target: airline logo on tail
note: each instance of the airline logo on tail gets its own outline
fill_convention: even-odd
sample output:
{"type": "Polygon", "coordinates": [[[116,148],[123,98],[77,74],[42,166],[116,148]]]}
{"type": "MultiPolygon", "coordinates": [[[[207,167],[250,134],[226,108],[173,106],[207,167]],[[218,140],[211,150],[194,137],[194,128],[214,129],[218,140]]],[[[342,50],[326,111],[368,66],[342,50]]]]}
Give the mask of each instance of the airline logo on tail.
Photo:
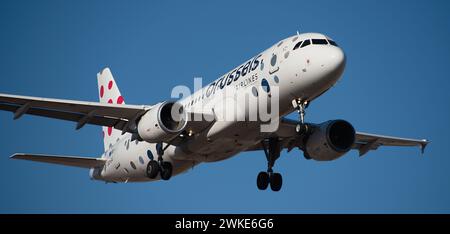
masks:
{"type": "MultiPolygon", "coordinates": [[[[104,68],[101,72],[97,74],[98,85],[99,93],[99,99],[100,103],[117,104],[125,104],[123,96],[121,94],[119,89],[109,68],[104,68]]],[[[114,144],[121,135],[121,131],[113,128],[112,126],[107,127],[103,126],[102,129],[104,141],[104,147],[105,151],[114,145],[114,144]]]]}

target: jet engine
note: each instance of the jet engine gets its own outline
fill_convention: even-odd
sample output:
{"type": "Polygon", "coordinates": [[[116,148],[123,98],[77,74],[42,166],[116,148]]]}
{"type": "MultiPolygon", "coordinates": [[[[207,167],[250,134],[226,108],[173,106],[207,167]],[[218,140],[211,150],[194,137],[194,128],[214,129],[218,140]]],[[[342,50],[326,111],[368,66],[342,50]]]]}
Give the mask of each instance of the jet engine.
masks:
{"type": "Polygon", "coordinates": [[[331,120],[320,124],[316,126],[310,136],[306,140],[304,152],[308,157],[318,161],[331,161],[336,159],[340,157],[346,153],[350,150],[355,141],[355,131],[352,125],[348,122],[344,120],[331,120]]]}
{"type": "Polygon", "coordinates": [[[185,129],[187,122],[187,114],[184,110],[183,106],[179,103],[174,101],[165,101],[167,102],[160,103],[154,106],[141,117],[137,124],[137,133],[141,139],[150,143],[166,142],[175,137],[181,132],[185,129]]]}

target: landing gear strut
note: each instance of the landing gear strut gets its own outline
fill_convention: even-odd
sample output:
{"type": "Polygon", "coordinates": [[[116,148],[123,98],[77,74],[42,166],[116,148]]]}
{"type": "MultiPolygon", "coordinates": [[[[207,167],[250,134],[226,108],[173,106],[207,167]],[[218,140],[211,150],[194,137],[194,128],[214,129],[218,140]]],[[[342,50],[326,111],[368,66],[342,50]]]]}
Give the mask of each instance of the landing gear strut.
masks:
{"type": "Polygon", "coordinates": [[[162,180],[169,180],[171,177],[173,168],[171,163],[163,161],[163,155],[165,150],[169,145],[165,146],[164,148],[162,143],[157,143],[156,146],[157,155],[158,155],[157,161],[153,160],[150,161],[147,166],[147,176],[152,179],[156,178],[159,172],[162,180]]]}
{"type": "Polygon", "coordinates": [[[259,172],[257,179],[257,187],[261,190],[266,190],[269,185],[273,191],[279,191],[282,186],[282,178],[281,174],[273,172],[273,167],[276,160],[280,157],[281,147],[278,138],[270,138],[267,140],[263,140],[261,143],[263,147],[268,163],[268,167],[267,172],[259,172]],[[267,142],[264,141],[269,141],[267,146],[267,142]]]}
{"type": "Polygon", "coordinates": [[[309,102],[308,101],[304,101],[300,99],[294,99],[292,102],[293,107],[296,109],[299,114],[299,120],[300,124],[297,124],[296,128],[296,132],[298,133],[302,133],[306,131],[307,130],[306,127],[304,119],[305,119],[305,111],[308,106],[309,106],[309,102]]]}

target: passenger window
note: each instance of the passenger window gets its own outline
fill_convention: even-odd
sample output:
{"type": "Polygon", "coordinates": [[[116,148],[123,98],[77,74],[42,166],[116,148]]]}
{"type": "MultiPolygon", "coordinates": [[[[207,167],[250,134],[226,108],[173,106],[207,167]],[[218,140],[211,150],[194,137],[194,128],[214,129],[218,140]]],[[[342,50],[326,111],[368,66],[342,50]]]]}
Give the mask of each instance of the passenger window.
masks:
{"type": "Polygon", "coordinates": [[[298,42],[294,47],[293,50],[295,50],[299,48],[303,41],[298,42]]]}
{"type": "Polygon", "coordinates": [[[305,40],[301,46],[300,48],[303,48],[309,45],[310,45],[310,40],[305,40]]]}
{"type": "Polygon", "coordinates": [[[323,39],[312,39],[312,43],[314,44],[321,45],[326,45],[328,44],[327,40],[323,39]]]}

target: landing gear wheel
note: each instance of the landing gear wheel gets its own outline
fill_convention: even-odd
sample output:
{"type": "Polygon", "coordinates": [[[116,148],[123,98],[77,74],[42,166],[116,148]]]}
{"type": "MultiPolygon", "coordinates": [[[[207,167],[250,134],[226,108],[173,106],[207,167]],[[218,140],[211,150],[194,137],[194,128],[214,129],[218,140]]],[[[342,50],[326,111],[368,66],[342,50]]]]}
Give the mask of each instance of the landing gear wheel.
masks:
{"type": "Polygon", "coordinates": [[[269,184],[269,174],[266,172],[261,172],[258,174],[257,181],[257,186],[259,190],[266,190],[269,184]]]}
{"type": "Polygon", "coordinates": [[[146,173],[148,178],[152,179],[156,178],[160,169],[159,168],[159,163],[157,161],[153,160],[152,160],[148,163],[146,173]]]}
{"type": "Polygon", "coordinates": [[[282,184],[282,179],[281,174],[273,172],[273,167],[276,160],[280,157],[281,147],[280,140],[277,138],[269,138],[262,141],[261,144],[265,154],[268,163],[267,172],[259,172],[257,179],[257,185],[258,189],[263,190],[267,189],[269,183],[271,188],[273,191],[280,191],[282,184]],[[268,142],[268,144],[265,143],[268,142]]]}
{"type": "Polygon", "coordinates": [[[282,185],[282,178],[281,174],[277,173],[273,173],[270,177],[270,186],[272,190],[276,192],[281,190],[282,185]]]}
{"type": "Polygon", "coordinates": [[[169,162],[162,162],[161,165],[161,173],[160,173],[162,181],[163,180],[169,180],[171,178],[172,174],[172,172],[173,168],[171,163],[169,162]]]}
{"type": "Polygon", "coordinates": [[[300,124],[302,123],[296,125],[296,129],[295,129],[297,133],[301,134],[305,134],[308,130],[307,125],[305,124],[300,124]]]}
{"type": "Polygon", "coordinates": [[[160,172],[160,176],[162,180],[168,180],[171,178],[173,169],[172,164],[169,162],[167,162],[163,161],[163,157],[165,149],[170,145],[168,143],[165,148],[164,146],[163,148],[163,144],[164,143],[160,142],[156,144],[156,149],[158,157],[159,166],[160,172]]]}

